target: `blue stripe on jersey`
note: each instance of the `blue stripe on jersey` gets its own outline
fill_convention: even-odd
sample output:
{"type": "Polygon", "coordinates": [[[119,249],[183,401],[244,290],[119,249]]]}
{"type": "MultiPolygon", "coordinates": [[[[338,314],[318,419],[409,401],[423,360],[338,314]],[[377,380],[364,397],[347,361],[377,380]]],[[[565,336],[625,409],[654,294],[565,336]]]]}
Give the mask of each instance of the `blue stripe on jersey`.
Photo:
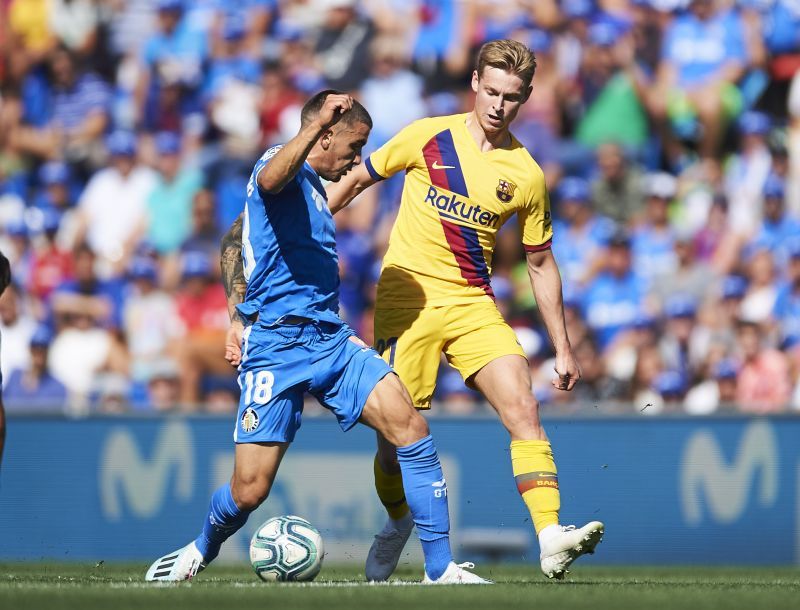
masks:
{"type": "Polygon", "coordinates": [[[385,177],[381,175],[375,170],[370,158],[371,157],[367,157],[364,162],[367,170],[370,175],[374,180],[379,181],[385,180],[385,177]]]}
{"type": "Polygon", "coordinates": [[[446,167],[445,171],[449,185],[449,190],[465,197],[469,197],[467,188],[459,159],[451,131],[449,129],[439,133],[435,137],[442,160],[442,164],[446,167]]]}
{"type": "Polygon", "coordinates": [[[264,193],[257,184],[257,176],[281,147],[272,147],[256,163],[248,184],[243,223],[243,246],[242,251],[245,274],[248,284],[244,302],[237,307],[244,316],[250,317],[257,313],[261,322],[269,325],[288,315],[293,315],[340,323],[338,315],[338,258],[335,246],[335,227],[323,186],[317,174],[307,162],[279,194],[264,193]]]}
{"type": "Polygon", "coordinates": [[[457,226],[464,239],[467,253],[475,266],[475,270],[489,285],[490,281],[490,276],[483,249],[480,243],[477,231],[473,228],[462,225],[457,226]]]}

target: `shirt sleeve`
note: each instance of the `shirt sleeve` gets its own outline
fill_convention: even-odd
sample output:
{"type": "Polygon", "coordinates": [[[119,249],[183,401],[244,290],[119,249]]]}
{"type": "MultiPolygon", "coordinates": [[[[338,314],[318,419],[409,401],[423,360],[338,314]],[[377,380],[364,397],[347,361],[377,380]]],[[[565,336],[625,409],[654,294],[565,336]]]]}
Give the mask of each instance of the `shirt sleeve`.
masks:
{"type": "Polygon", "coordinates": [[[365,160],[366,167],[373,179],[382,180],[389,177],[402,170],[406,171],[411,168],[420,157],[424,143],[423,139],[426,131],[424,120],[414,122],[403,129],[365,160]]]}
{"type": "MultiPolygon", "coordinates": [[[[258,177],[261,172],[268,164],[271,160],[283,146],[282,144],[269,148],[256,163],[250,177],[247,188],[248,199],[256,189],[262,200],[266,202],[270,194],[262,190],[258,183],[258,177]]],[[[302,172],[302,167],[283,189],[285,190],[299,183],[299,177],[302,172]]]]}
{"type": "Polygon", "coordinates": [[[553,234],[550,201],[543,175],[540,170],[530,195],[518,212],[518,217],[523,246],[526,252],[537,252],[551,248],[553,234]]]}

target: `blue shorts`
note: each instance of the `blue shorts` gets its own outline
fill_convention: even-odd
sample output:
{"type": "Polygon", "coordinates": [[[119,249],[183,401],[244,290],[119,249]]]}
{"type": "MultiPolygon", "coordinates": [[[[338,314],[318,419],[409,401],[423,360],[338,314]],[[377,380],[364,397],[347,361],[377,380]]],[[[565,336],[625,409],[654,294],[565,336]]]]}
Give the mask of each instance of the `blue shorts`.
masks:
{"type": "Polygon", "coordinates": [[[300,426],[305,392],[309,392],[336,416],[342,429],[346,431],[355,425],[372,390],[392,370],[375,351],[358,340],[353,330],[344,323],[311,322],[303,324],[266,327],[257,323],[246,328],[243,335],[242,361],[239,368],[240,399],[234,438],[235,443],[291,442],[300,426]]]}

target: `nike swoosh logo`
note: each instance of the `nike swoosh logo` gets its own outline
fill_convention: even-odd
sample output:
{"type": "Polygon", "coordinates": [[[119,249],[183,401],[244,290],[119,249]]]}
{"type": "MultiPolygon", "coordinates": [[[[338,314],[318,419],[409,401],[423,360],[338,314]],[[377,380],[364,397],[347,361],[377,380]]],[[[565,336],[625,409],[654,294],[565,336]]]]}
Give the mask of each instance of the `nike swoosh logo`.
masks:
{"type": "Polygon", "coordinates": [[[442,169],[455,169],[455,166],[447,165],[439,165],[437,161],[433,161],[432,168],[437,170],[442,169]]]}

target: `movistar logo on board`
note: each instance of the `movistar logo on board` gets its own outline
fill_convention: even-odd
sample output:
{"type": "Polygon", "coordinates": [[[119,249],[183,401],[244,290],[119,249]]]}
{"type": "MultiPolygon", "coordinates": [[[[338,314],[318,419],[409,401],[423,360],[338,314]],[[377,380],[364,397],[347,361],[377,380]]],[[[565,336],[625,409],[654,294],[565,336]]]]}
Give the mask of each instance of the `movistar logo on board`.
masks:
{"type": "Polygon", "coordinates": [[[455,220],[461,220],[487,227],[497,227],[500,215],[483,210],[480,205],[473,205],[463,201],[459,200],[455,194],[441,193],[435,186],[430,186],[424,201],[429,203],[439,210],[439,214],[443,217],[455,220]]]}

